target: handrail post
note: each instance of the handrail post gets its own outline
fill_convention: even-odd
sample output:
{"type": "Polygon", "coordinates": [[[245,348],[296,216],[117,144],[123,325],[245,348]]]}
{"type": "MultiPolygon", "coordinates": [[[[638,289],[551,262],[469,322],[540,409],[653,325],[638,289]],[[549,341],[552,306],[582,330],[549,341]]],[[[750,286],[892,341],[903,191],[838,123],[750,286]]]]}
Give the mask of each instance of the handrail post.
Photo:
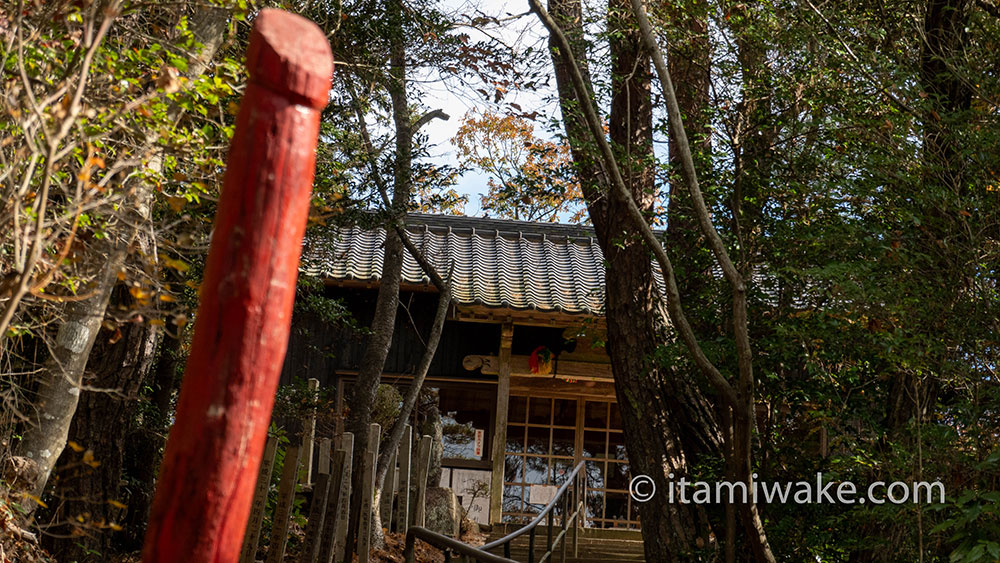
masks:
{"type": "Polygon", "coordinates": [[[549,555],[549,560],[551,560],[551,555],[553,548],[553,539],[554,517],[554,510],[549,510],[547,517],[547,552],[549,555]]]}
{"type": "Polygon", "coordinates": [[[561,499],[562,503],[561,510],[560,529],[564,531],[567,527],[567,519],[569,515],[568,509],[570,496],[571,493],[566,495],[561,499]]]}
{"type": "Polygon", "coordinates": [[[404,553],[405,563],[415,563],[415,542],[416,538],[414,532],[410,530],[408,530],[405,537],[405,542],[404,553]]]}
{"type": "Polygon", "coordinates": [[[578,474],[574,483],[574,497],[575,515],[573,529],[573,558],[579,557],[578,553],[579,531],[581,525],[586,516],[586,491],[585,482],[582,477],[578,474]]]}
{"type": "Polygon", "coordinates": [[[562,499],[561,530],[560,542],[561,554],[560,563],[565,563],[567,551],[567,532],[569,513],[568,507],[570,506],[570,495],[566,494],[562,499]]]}
{"type": "Polygon", "coordinates": [[[528,563],[534,563],[535,559],[535,543],[536,527],[532,527],[529,533],[529,544],[528,563]]]}

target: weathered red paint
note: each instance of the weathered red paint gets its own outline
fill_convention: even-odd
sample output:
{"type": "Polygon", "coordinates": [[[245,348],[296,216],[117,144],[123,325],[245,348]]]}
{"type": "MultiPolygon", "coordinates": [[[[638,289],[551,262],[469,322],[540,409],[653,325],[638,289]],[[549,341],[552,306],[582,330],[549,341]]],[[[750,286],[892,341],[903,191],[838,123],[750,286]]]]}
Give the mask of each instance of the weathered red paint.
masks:
{"type": "Polygon", "coordinates": [[[334,63],[324,32],[305,18],[277,10],[262,10],[255,22],[246,59],[250,77],[237,119],[203,282],[192,345],[179,399],[175,423],[168,440],[142,556],[145,562],[234,562],[238,560],[288,337],[301,247],[310,201],[321,108],[327,104],[334,63]]]}

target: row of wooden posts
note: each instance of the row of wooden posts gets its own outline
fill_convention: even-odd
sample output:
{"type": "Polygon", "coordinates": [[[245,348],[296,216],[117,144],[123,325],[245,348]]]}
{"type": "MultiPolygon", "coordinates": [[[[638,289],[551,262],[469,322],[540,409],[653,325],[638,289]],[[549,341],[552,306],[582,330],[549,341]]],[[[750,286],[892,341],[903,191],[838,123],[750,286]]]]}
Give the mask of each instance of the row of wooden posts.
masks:
{"type": "MultiPolygon", "coordinates": [[[[345,432],[335,442],[328,438],[320,440],[318,450],[318,470],[314,481],[311,474],[314,445],[308,423],[302,445],[290,445],[286,449],[265,563],[281,563],[284,558],[295,493],[299,484],[312,483],[312,496],[300,559],[301,563],[332,563],[352,560],[347,537],[350,509],[352,465],[355,452],[353,434],[345,432]]],[[[382,527],[405,534],[409,525],[425,526],[425,498],[431,451],[431,437],[427,435],[420,437],[415,457],[412,450],[414,437],[408,425],[401,443],[390,461],[380,506],[382,527]]],[[[269,435],[261,464],[240,560],[241,563],[255,563],[278,441],[277,437],[269,435]]],[[[358,536],[358,563],[368,563],[372,536],[376,465],[381,433],[380,425],[372,423],[369,433],[369,444],[356,454],[364,456],[362,485],[369,494],[363,495],[358,536]]]]}

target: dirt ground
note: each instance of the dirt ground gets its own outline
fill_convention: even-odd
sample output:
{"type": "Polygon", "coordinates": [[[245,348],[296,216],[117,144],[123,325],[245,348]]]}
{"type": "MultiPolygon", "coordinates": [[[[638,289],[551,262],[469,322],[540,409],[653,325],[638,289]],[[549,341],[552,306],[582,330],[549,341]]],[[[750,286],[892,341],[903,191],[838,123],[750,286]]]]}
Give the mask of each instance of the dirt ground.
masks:
{"type": "MultiPolygon", "coordinates": [[[[0,563],[47,563],[54,562],[46,551],[42,549],[33,541],[28,541],[16,536],[13,529],[6,528],[12,526],[10,518],[4,518],[4,511],[0,510],[0,563]]],[[[372,550],[370,560],[376,563],[404,563],[405,535],[397,533],[385,533],[386,545],[384,549],[372,550]]],[[[416,563],[444,563],[443,552],[419,540],[416,545],[416,563]]],[[[304,538],[304,531],[293,525],[289,532],[290,538],[297,536],[298,541],[291,541],[284,559],[286,563],[298,563],[300,555],[295,548],[304,538]]],[[[474,529],[467,529],[460,538],[463,542],[473,545],[484,545],[487,534],[474,529]]],[[[114,555],[108,558],[108,563],[140,563],[141,557],[139,553],[114,555]]]]}
{"type": "MultiPolygon", "coordinates": [[[[371,561],[379,563],[404,563],[403,553],[405,546],[405,536],[401,534],[390,533],[386,535],[386,548],[382,550],[373,550],[371,554],[371,561]]],[[[419,540],[416,545],[416,562],[421,563],[444,563],[444,557],[442,552],[419,540]]],[[[466,530],[459,539],[464,542],[473,545],[484,545],[487,534],[474,530],[466,530]]]]}

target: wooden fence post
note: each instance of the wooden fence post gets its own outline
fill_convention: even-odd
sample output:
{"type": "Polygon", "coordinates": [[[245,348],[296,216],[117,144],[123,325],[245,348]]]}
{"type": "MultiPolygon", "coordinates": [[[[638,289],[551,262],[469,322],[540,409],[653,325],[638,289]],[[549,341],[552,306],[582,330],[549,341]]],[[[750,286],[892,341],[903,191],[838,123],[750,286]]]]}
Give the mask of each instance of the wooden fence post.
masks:
{"type": "Polygon", "coordinates": [[[318,473],[313,489],[313,495],[307,522],[306,533],[300,556],[301,563],[315,563],[318,554],[320,543],[320,535],[323,529],[325,517],[329,500],[328,494],[330,487],[331,476],[328,472],[318,473]]]}
{"type": "Polygon", "coordinates": [[[255,563],[261,527],[265,510],[278,440],[276,436],[270,436],[267,440],[258,475],[257,485],[255,491],[252,504],[251,513],[244,539],[244,543],[240,563],[255,563]]]}
{"type": "Polygon", "coordinates": [[[380,425],[374,423],[370,425],[368,446],[363,450],[362,482],[360,522],[358,530],[358,563],[368,563],[373,527],[374,476],[380,440],[380,425]]]}
{"type": "Polygon", "coordinates": [[[302,450],[300,446],[292,445],[286,449],[276,505],[272,517],[272,526],[266,563],[279,563],[283,561],[290,517],[297,485],[298,466],[302,450]]]}
{"type": "MultiPolygon", "coordinates": [[[[310,410],[309,414],[305,418],[303,422],[303,459],[302,474],[300,478],[300,482],[306,484],[312,484],[314,451],[316,420],[316,414],[314,410],[310,410]]],[[[315,400],[318,396],[319,380],[315,378],[308,378],[307,385],[310,400],[315,400]]]]}
{"type": "Polygon", "coordinates": [[[335,539],[338,526],[338,517],[340,513],[340,501],[342,488],[344,484],[342,477],[346,452],[338,449],[333,455],[331,469],[331,479],[328,493],[328,497],[322,530],[320,534],[320,542],[316,562],[321,563],[333,563],[335,551],[335,539]]]}
{"type": "Polygon", "coordinates": [[[432,439],[430,435],[425,435],[421,438],[418,450],[416,473],[414,477],[416,481],[416,493],[414,501],[414,516],[413,525],[421,527],[425,526],[425,511],[426,491],[430,460],[430,454],[432,439]]]}
{"type": "Polygon", "coordinates": [[[327,104],[333,70],[331,50],[322,29],[306,19],[287,12],[265,9],[255,19],[246,58],[249,79],[236,121],[201,289],[192,343],[172,429],[167,443],[144,545],[143,560],[148,563],[237,561],[240,554],[289,333],[301,249],[310,203],[321,109],[327,104]]]}
{"type": "Polygon", "coordinates": [[[346,561],[351,561],[351,555],[347,547],[347,537],[349,525],[354,443],[353,433],[345,432],[342,436],[342,444],[341,448],[345,455],[343,465],[341,486],[338,503],[337,517],[333,550],[331,555],[337,562],[346,561]]]}
{"type": "Polygon", "coordinates": [[[323,438],[320,442],[318,461],[318,473],[331,473],[331,466],[332,440],[329,438],[323,438]]]}
{"type": "Polygon", "coordinates": [[[399,478],[397,508],[397,513],[395,519],[397,523],[397,532],[406,535],[409,525],[410,488],[411,480],[410,476],[411,464],[412,432],[411,426],[407,425],[400,443],[397,455],[399,462],[399,467],[398,472],[399,478]]]}

